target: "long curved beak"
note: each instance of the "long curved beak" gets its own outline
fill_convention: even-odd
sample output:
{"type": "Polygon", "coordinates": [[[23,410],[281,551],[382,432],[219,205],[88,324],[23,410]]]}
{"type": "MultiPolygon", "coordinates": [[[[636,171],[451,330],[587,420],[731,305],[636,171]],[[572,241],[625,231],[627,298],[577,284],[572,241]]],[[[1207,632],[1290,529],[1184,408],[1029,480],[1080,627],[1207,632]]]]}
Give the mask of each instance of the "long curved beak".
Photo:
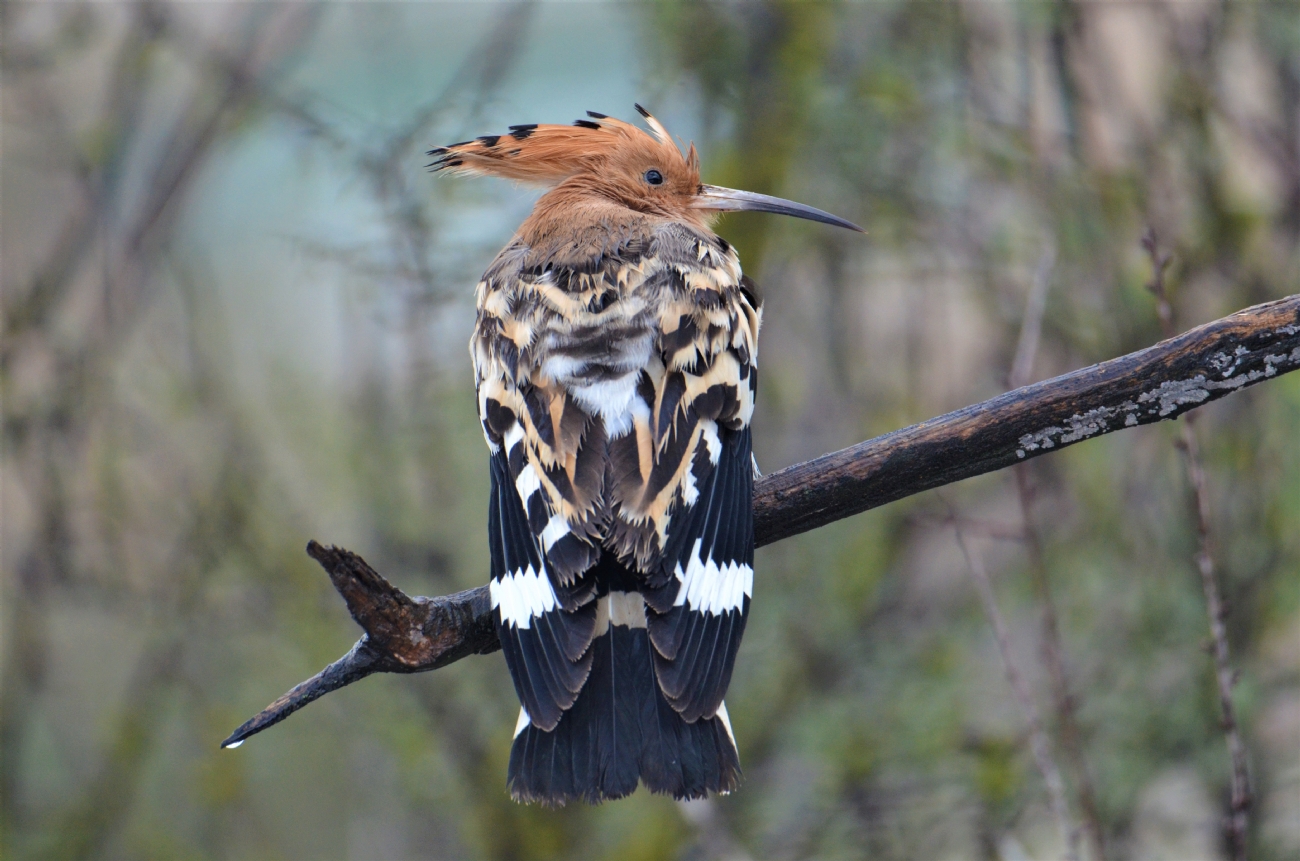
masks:
{"type": "Polygon", "coordinates": [[[755,211],[786,215],[842,227],[862,233],[866,231],[849,221],[814,207],[763,194],[703,184],[691,208],[721,211],[755,211]]]}

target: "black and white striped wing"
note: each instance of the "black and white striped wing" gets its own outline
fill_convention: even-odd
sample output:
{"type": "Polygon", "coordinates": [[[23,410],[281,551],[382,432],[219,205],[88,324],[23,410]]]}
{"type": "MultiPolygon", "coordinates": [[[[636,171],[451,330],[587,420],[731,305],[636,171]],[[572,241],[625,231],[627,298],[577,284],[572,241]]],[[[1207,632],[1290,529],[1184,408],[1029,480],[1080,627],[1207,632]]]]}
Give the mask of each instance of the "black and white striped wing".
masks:
{"type": "Polygon", "coordinates": [[[648,615],[648,632],[655,649],[654,662],[660,687],[669,702],[689,723],[718,713],[729,682],[752,599],[754,542],[752,500],[753,475],[750,428],[716,430],[716,443],[705,444],[696,452],[691,468],[697,475],[695,500],[674,512],[661,562],[664,571],[671,575],[665,586],[646,596],[652,610],[648,615]]]}
{"type": "MultiPolygon", "coordinates": [[[[552,730],[575,701],[590,672],[592,657],[589,648],[596,626],[596,602],[591,599],[567,611],[551,580],[538,532],[530,524],[517,479],[512,474],[509,462],[512,449],[503,444],[491,457],[491,489],[489,527],[491,564],[489,588],[497,630],[521,703],[532,722],[543,729],[552,730]]],[[[530,498],[537,495],[530,486],[523,488],[530,498]]]]}

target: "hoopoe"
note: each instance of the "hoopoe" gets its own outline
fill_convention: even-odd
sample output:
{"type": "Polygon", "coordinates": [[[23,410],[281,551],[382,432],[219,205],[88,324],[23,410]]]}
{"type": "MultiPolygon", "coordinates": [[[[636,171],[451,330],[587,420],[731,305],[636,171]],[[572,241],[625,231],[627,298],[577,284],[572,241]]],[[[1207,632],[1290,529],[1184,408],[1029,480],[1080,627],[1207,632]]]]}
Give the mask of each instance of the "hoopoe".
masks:
{"type": "Polygon", "coordinates": [[[746,210],[779,213],[858,230],[855,225],[821,210],[765,195],[701,184],[695,146],[683,155],[660,122],[637,105],[651,131],[594,112],[570,126],[531,124],[430,151],[434,170],[499,177],[551,186],[476,286],[477,319],[470,346],[482,426],[490,453],[490,594],[496,628],[521,706],[509,761],[508,786],[515,800],[557,805],[576,799],[594,802],[626,796],[642,781],[651,791],[686,799],[734,790],[741,776],[736,744],[724,702],[752,596],[754,551],[751,436],[762,298],[729,244],[709,229],[716,212],[746,210]]]}

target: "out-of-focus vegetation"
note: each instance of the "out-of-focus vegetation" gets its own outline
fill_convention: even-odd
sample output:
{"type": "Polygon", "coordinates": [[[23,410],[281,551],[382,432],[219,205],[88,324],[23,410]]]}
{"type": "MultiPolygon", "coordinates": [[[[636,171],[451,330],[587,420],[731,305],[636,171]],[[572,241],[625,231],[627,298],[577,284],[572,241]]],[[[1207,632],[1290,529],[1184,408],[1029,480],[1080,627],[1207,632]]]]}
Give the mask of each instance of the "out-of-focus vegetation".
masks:
{"type": "MultiPolygon", "coordinates": [[[[990,396],[1005,388],[1033,284],[1047,292],[1033,379],[1130,352],[1161,337],[1139,238],[1150,225],[1175,255],[1169,282],[1180,329],[1300,288],[1300,10],[1292,3],[676,3],[646,5],[3,3],[3,539],[2,850],[5,858],[1059,857],[1062,847],[993,638],[938,496],[925,494],[760,551],[754,608],[729,700],[747,779],[739,794],[688,806],[645,794],[597,809],[535,810],[508,801],[504,772],[517,705],[499,654],[417,677],[376,677],[331,696],[231,753],[216,745],[238,722],[348,648],[358,631],[303,547],[309,537],[355,549],[410,594],[441,594],[484,581],[487,479],[466,354],[474,279],[527,211],[532,191],[426,175],[422,150],[517,123],[570,120],[588,108],[630,118],[637,99],[702,149],[706,180],[801,199],[864,224],[869,238],[765,215],[731,216],[720,225],[767,294],[755,451],[767,471],[990,396]]],[[[1228,776],[1183,468],[1168,425],[1098,439],[1031,463],[1027,509],[1010,474],[995,474],[946,491],[994,580],[1020,667],[1039,698],[1076,822],[1099,828],[1108,858],[1220,858],[1228,776]],[[1080,735],[1072,758],[1044,667],[1032,542],[1038,539],[1057,615],[1080,735]]],[[[1257,387],[1207,408],[1196,428],[1208,477],[1213,537],[1239,684],[1235,693],[1253,769],[1252,858],[1300,855],[1300,374],[1257,387]]]]}

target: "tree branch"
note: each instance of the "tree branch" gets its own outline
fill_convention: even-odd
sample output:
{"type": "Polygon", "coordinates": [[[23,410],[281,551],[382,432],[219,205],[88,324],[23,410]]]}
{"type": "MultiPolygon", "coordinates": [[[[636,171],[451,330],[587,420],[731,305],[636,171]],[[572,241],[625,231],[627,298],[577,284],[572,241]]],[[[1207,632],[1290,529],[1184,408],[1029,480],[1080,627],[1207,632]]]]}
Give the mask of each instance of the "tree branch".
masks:
{"type": "MultiPolygon", "coordinates": [[[[1240,389],[1300,368],[1300,294],[1237,312],[1140,351],[1026,387],[922,423],[783,469],[757,481],[754,493],[756,543],[761,547],[910,495],[990,472],[1123,428],[1167,420],[1240,389]]],[[[389,584],[357,555],[338,548],[325,548],[313,541],[307,550],[326,570],[366,634],[343,658],[281,697],[221,742],[223,747],[234,746],[321,696],[376,672],[418,672],[439,668],[468,655],[493,652],[500,647],[492,627],[487,586],[440,598],[411,598],[389,584]]]]}

